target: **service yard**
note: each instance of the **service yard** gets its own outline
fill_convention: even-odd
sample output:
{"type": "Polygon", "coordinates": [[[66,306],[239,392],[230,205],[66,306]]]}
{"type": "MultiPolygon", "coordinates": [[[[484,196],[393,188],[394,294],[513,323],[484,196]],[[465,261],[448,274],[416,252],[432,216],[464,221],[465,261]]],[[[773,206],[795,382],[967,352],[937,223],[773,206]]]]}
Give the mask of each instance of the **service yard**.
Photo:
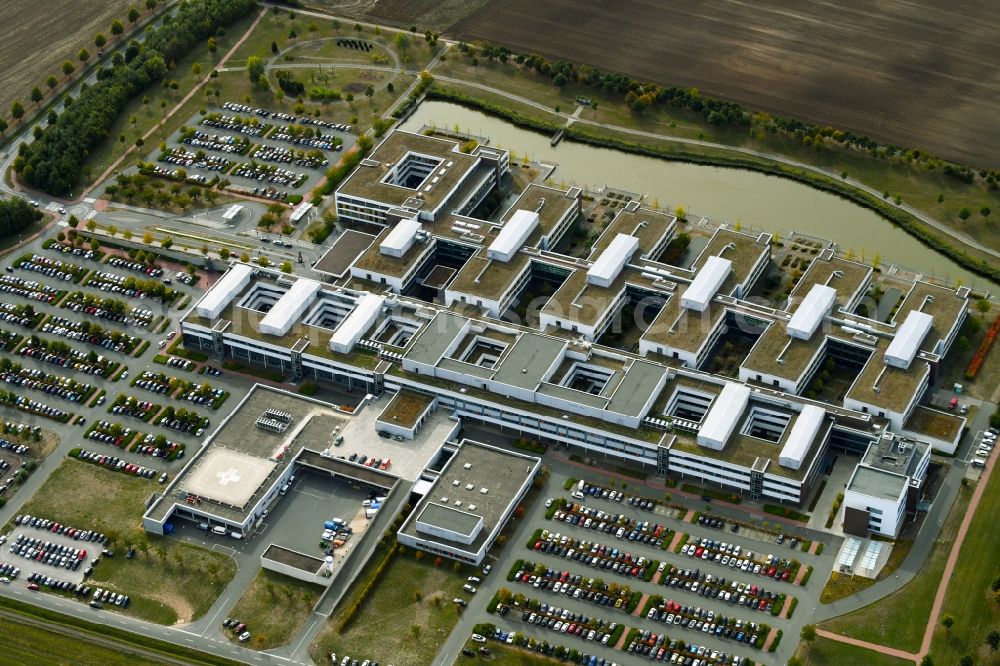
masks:
{"type": "Polygon", "coordinates": [[[1000,127],[994,121],[989,105],[1000,96],[1000,78],[981,75],[1000,66],[1000,52],[993,45],[996,35],[995,8],[988,3],[916,5],[898,0],[871,7],[787,0],[767,4],[694,2],[681,4],[631,3],[626,12],[619,1],[607,0],[581,5],[571,0],[515,0],[511,2],[491,2],[450,27],[446,33],[467,40],[483,40],[524,52],[586,64],[666,85],[696,88],[709,95],[735,100],[750,107],[858,132],[898,145],[917,148],[973,166],[994,167],[1000,146],[1000,127]]]}

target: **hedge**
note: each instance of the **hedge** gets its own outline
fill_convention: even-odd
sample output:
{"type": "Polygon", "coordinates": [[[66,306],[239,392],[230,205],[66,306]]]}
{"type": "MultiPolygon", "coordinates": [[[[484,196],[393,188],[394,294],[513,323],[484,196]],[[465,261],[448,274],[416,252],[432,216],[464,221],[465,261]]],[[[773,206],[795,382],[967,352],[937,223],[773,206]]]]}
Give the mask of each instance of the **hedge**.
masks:
{"type": "Polygon", "coordinates": [[[564,482],[563,486],[565,490],[570,490],[573,486],[577,484],[579,480],[575,478],[570,477],[564,482]]]}
{"type": "Polygon", "coordinates": [[[819,542],[817,546],[815,554],[817,555],[821,555],[824,549],[824,544],[823,542],[819,542]]]}
{"type": "Polygon", "coordinates": [[[639,629],[633,627],[629,629],[629,631],[622,645],[622,650],[627,652],[628,645],[635,640],[636,636],[640,633],[639,629]]]}
{"type": "Polygon", "coordinates": [[[381,581],[382,573],[397,553],[397,547],[393,545],[376,567],[374,571],[364,586],[352,599],[350,604],[346,607],[341,618],[337,628],[338,633],[342,633],[358,611],[376,584],[381,581]]]}
{"type": "Polygon", "coordinates": [[[507,576],[507,581],[513,581],[520,570],[524,562],[524,559],[517,559],[514,563],[509,572],[507,576]]]}
{"type": "Polygon", "coordinates": [[[534,544],[541,538],[542,529],[536,529],[531,536],[528,541],[526,545],[527,548],[532,549],[534,548],[534,544]]]}
{"type": "Polygon", "coordinates": [[[634,611],[642,597],[642,593],[639,591],[634,591],[631,596],[625,607],[625,611],[630,614],[634,611]]]}
{"type": "Polygon", "coordinates": [[[677,546],[676,545],[674,553],[680,553],[683,547],[689,542],[690,536],[688,533],[682,533],[677,546]]]}
{"type": "Polygon", "coordinates": [[[652,560],[647,567],[642,576],[644,581],[650,582],[655,574],[660,563],[658,560],[652,560]]]}
{"type": "Polygon", "coordinates": [[[785,619],[791,618],[797,606],[798,598],[792,597],[788,612],[785,619]]]}
{"type": "Polygon", "coordinates": [[[778,629],[774,639],[771,644],[768,648],[768,652],[774,652],[777,648],[784,632],[780,629],[778,629]]]}
{"type": "Polygon", "coordinates": [[[764,512],[797,521],[802,522],[808,522],[809,516],[794,510],[789,507],[771,504],[765,504],[763,507],[764,512]]]}

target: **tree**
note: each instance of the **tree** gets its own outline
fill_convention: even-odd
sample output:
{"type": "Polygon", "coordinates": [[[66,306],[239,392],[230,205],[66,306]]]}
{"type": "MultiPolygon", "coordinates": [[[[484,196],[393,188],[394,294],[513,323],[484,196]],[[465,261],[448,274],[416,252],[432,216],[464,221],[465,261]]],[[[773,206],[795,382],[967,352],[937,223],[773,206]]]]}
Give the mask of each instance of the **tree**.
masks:
{"type": "Polygon", "coordinates": [[[58,81],[57,76],[51,75],[46,79],[46,84],[49,89],[53,89],[58,86],[58,81]]]}
{"type": "Polygon", "coordinates": [[[958,217],[963,221],[968,219],[971,215],[971,211],[966,207],[964,207],[959,210],[958,217]]]}
{"type": "Polygon", "coordinates": [[[815,625],[808,624],[803,626],[800,635],[801,639],[808,642],[812,642],[816,639],[817,635],[816,629],[815,625]]]}
{"type": "Polygon", "coordinates": [[[394,43],[397,48],[401,51],[405,52],[409,47],[411,43],[409,37],[404,33],[397,33],[394,39],[394,43]]]}
{"type": "Polygon", "coordinates": [[[64,75],[68,78],[75,71],[75,67],[71,61],[68,60],[63,63],[61,68],[64,75]]]}
{"type": "Polygon", "coordinates": [[[124,33],[124,27],[120,20],[115,19],[112,23],[110,27],[110,31],[113,36],[118,37],[124,33]]]}
{"type": "Polygon", "coordinates": [[[989,217],[991,213],[991,211],[990,207],[986,206],[985,206],[980,209],[980,215],[985,218],[989,217]]]}
{"type": "Polygon", "coordinates": [[[134,25],[140,16],[140,12],[134,7],[128,9],[127,18],[130,23],[134,25]]]}
{"type": "Polygon", "coordinates": [[[674,213],[676,218],[683,221],[686,220],[686,209],[682,206],[676,206],[674,213]]]}
{"type": "Polygon", "coordinates": [[[194,74],[196,77],[201,75],[202,71],[202,67],[200,63],[194,63],[191,68],[192,74],[194,74]]]}
{"type": "Polygon", "coordinates": [[[145,5],[147,9],[148,10],[152,10],[156,7],[157,3],[157,0],[145,0],[145,5]]]}
{"type": "Polygon", "coordinates": [[[95,46],[99,49],[103,48],[107,41],[106,37],[101,33],[97,33],[95,37],[94,42],[95,46]]]}
{"type": "Polygon", "coordinates": [[[375,93],[374,86],[370,85],[366,87],[365,93],[366,97],[368,97],[370,101],[371,101],[375,93]]]}
{"type": "Polygon", "coordinates": [[[16,120],[20,120],[24,116],[25,112],[23,105],[19,100],[15,100],[11,106],[11,116],[16,120]]]}
{"type": "Polygon", "coordinates": [[[89,232],[93,233],[96,228],[96,224],[95,220],[91,219],[90,219],[86,222],[85,226],[89,232]]]}
{"type": "Polygon", "coordinates": [[[226,261],[230,258],[231,254],[229,249],[225,247],[221,247],[218,251],[219,256],[221,260],[226,261]]]}
{"type": "Polygon", "coordinates": [[[976,308],[979,313],[984,316],[991,310],[990,302],[985,299],[986,298],[982,298],[977,300],[976,304],[976,308]]]}
{"type": "Polygon", "coordinates": [[[962,656],[958,662],[959,666],[974,666],[974,660],[970,653],[962,656]]]}
{"type": "Polygon", "coordinates": [[[921,661],[920,662],[920,666],[933,666],[933,659],[929,656],[931,655],[925,655],[921,661]]]}
{"type": "Polygon", "coordinates": [[[35,103],[36,105],[42,100],[44,96],[42,92],[39,87],[35,87],[31,89],[30,95],[31,101],[35,103]]]}
{"type": "Polygon", "coordinates": [[[86,62],[90,56],[89,51],[85,48],[81,48],[78,53],[78,59],[82,62],[86,62]]]}
{"type": "Polygon", "coordinates": [[[271,54],[275,54],[279,53],[279,48],[276,42],[272,40],[271,47],[271,54]]]}
{"type": "Polygon", "coordinates": [[[257,84],[261,79],[264,74],[265,70],[264,64],[258,56],[249,56],[246,67],[248,78],[252,83],[257,84]]]}
{"type": "Polygon", "coordinates": [[[955,617],[949,613],[945,613],[941,618],[941,624],[946,628],[944,629],[949,630],[955,625],[955,617]]]}
{"type": "Polygon", "coordinates": [[[215,37],[209,37],[207,41],[207,47],[210,53],[216,53],[217,49],[217,42],[215,37]]]}
{"type": "Polygon", "coordinates": [[[127,241],[131,241],[133,237],[133,232],[129,229],[125,229],[123,232],[123,238],[127,241]]]}
{"type": "Polygon", "coordinates": [[[993,630],[986,636],[985,641],[990,647],[992,651],[996,651],[1000,646],[1000,631],[993,630]]]}
{"type": "Polygon", "coordinates": [[[0,119],[0,136],[3,136],[5,132],[8,128],[9,126],[5,119],[1,118],[0,119]]]}
{"type": "Polygon", "coordinates": [[[282,273],[290,274],[292,271],[292,266],[291,262],[286,260],[280,264],[279,269],[282,273]]]}

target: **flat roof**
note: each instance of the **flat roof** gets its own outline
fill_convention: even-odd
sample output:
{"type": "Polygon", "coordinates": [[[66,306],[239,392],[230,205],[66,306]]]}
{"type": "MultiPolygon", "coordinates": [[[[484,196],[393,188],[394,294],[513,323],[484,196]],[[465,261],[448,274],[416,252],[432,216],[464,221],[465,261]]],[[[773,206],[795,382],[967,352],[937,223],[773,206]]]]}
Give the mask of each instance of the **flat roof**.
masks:
{"type": "Polygon", "coordinates": [[[702,313],[680,307],[680,296],[675,293],[666,302],[642,337],[651,342],[661,344],[670,348],[695,353],[703,346],[709,333],[713,331],[725,314],[725,306],[711,302],[702,313]]]}
{"type": "Polygon", "coordinates": [[[957,320],[968,305],[968,299],[959,297],[955,290],[923,282],[916,281],[911,288],[897,310],[894,321],[904,322],[910,311],[917,310],[931,315],[934,320],[931,329],[920,346],[921,351],[936,353],[939,342],[946,338],[957,320]]]}
{"type": "Polygon", "coordinates": [[[337,327],[330,339],[330,348],[341,353],[348,353],[360,339],[372,326],[380,313],[384,298],[375,294],[365,293],[358,298],[354,307],[347,316],[337,327]]]}
{"type": "Polygon", "coordinates": [[[343,232],[334,242],[332,246],[328,249],[314,266],[314,270],[337,277],[343,277],[361,254],[369,248],[375,240],[375,236],[350,229],[343,232]]]}
{"type": "Polygon", "coordinates": [[[424,413],[434,400],[434,396],[406,389],[399,390],[379,416],[378,420],[387,423],[398,425],[402,427],[411,428],[415,425],[420,416],[424,413]]]}
{"type": "Polygon", "coordinates": [[[295,551],[272,543],[268,547],[262,555],[262,559],[266,559],[287,565],[297,569],[311,573],[317,573],[324,564],[324,560],[295,551]]]}
{"type": "Polygon", "coordinates": [[[260,322],[259,327],[261,332],[278,336],[284,336],[295,322],[312,303],[315,299],[321,287],[321,282],[305,278],[298,278],[290,288],[279,299],[260,322]]]}
{"type": "Polygon", "coordinates": [[[414,337],[410,345],[410,349],[404,357],[415,362],[435,366],[458,336],[463,334],[469,324],[469,320],[457,314],[444,311],[439,311],[414,337]]]}
{"type": "Polygon", "coordinates": [[[451,191],[477,163],[480,158],[458,151],[458,141],[396,130],[389,133],[367,158],[347,178],[337,190],[337,194],[362,198],[400,207],[420,193],[423,197],[424,207],[428,210],[436,209],[446,198],[451,191]],[[417,190],[382,182],[386,175],[406,154],[411,152],[439,158],[443,161],[432,172],[438,179],[431,191],[417,190]]]}
{"type": "Polygon", "coordinates": [[[630,365],[608,404],[608,411],[639,417],[645,416],[648,411],[647,407],[658,394],[665,380],[666,368],[660,365],[644,361],[634,361],[630,365]]]}
{"type": "Polygon", "coordinates": [[[597,283],[613,281],[621,272],[625,265],[632,257],[639,246],[639,240],[634,236],[619,233],[606,247],[587,271],[588,282],[597,283]]]}
{"type": "Polygon", "coordinates": [[[897,331],[885,352],[886,362],[897,367],[908,368],[934,323],[934,318],[929,314],[915,310],[909,310],[902,324],[897,331]]]}
{"type": "Polygon", "coordinates": [[[506,350],[493,377],[495,381],[525,389],[535,389],[567,345],[565,340],[538,334],[525,332],[520,335],[514,345],[506,350]]]}
{"type": "Polygon", "coordinates": [[[790,297],[793,302],[803,299],[816,284],[826,285],[835,289],[838,294],[838,302],[842,304],[850,301],[865,284],[872,271],[872,267],[834,256],[827,257],[824,253],[812,259],[809,266],[790,293],[790,297]]]}
{"type": "MultiPolygon", "coordinates": [[[[539,458],[497,448],[465,438],[455,453],[441,471],[432,489],[421,499],[420,503],[400,531],[413,537],[427,541],[436,541],[467,551],[476,552],[483,545],[515,499],[519,491],[540,464],[539,458]],[[454,529],[453,521],[459,519],[455,510],[483,519],[483,528],[471,545],[462,544],[416,530],[417,517],[423,516],[422,520],[440,523],[443,528],[454,529]],[[431,503],[452,510],[431,509],[429,514],[422,514],[431,503]]],[[[458,526],[461,532],[464,520],[473,520],[463,518],[458,526]]]]}
{"type": "Polygon", "coordinates": [[[738,422],[742,417],[749,401],[751,391],[749,387],[735,382],[727,382],[716,398],[705,417],[698,432],[697,440],[699,445],[718,450],[724,449],[738,422]]]}
{"type": "Polygon", "coordinates": [[[887,500],[897,500],[905,490],[908,479],[898,474],[861,465],[858,465],[848,485],[848,490],[871,497],[887,500]]]}
{"type": "Polygon", "coordinates": [[[649,254],[659,255],[654,250],[662,249],[667,235],[676,226],[676,217],[665,213],[642,208],[634,210],[621,208],[613,219],[605,228],[595,243],[589,257],[593,259],[599,256],[618,234],[626,234],[638,238],[641,256],[656,259],[649,254]]]}
{"type": "Polygon", "coordinates": [[[194,469],[187,473],[180,487],[184,490],[203,499],[213,500],[240,510],[245,509],[247,504],[261,486],[271,475],[277,467],[276,461],[258,457],[237,451],[215,446],[204,454],[194,465],[194,469]]]}
{"type": "MultiPolygon", "coordinates": [[[[387,227],[378,234],[374,241],[358,258],[352,268],[359,271],[370,272],[374,274],[395,277],[403,277],[414,267],[414,263],[428,250],[429,243],[417,242],[413,243],[399,257],[382,252],[381,248],[393,233],[395,227],[387,227]]],[[[376,276],[375,281],[379,281],[376,276]]]]}
{"type": "Polygon", "coordinates": [[[727,259],[717,256],[709,256],[698,270],[693,281],[681,292],[681,304],[684,308],[702,311],[707,307],[731,272],[733,263],[727,259]]]}
{"type": "Polygon", "coordinates": [[[837,298],[837,291],[831,287],[818,284],[814,284],[803,300],[798,304],[791,318],[786,325],[786,330],[789,335],[798,339],[807,340],[811,337],[822,322],[825,316],[829,314],[837,298]]]}
{"type": "Polygon", "coordinates": [[[770,246],[759,236],[754,236],[728,229],[719,228],[713,235],[692,266],[692,270],[704,264],[708,257],[721,256],[732,262],[732,270],[718,291],[730,296],[738,285],[745,285],[755,266],[770,254],[770,246]]]}
{"type": "Polygon", "coordinates": [[[198,302],[194,310],[199,316],[211,319],[218,317],[219,313],[247,286],[254,271],[250,266],[242,263],[236,263],[218,280],[198,302]]]}
{"type": "Polygon", "coordinates": [[[385,237],[380,244],[380,251],[394,256],[399,256],[412,246],[417,233],[422,228],[420,222],[414,219],[402,219],[396,223],[385,237]]]}
{"type": "Polygon", "coordinates": [[[965,423],[965,418],[957,414],[942,411],[923,406],[916,406],[904,426],[904,430],[910,431],[946,441],[955,441],[965,423]]]}
{"type": "Polygon", "coordinates": [[[803,408],[792,427],[779,455],[779,465],[799,469],[805,460],[814,440],[822,425],[826,415],[826,410],[815,405],[806,404],[803,408]]]}
{"type": "Polygon", "coordinates": [[[512,255],[520,249],[532,233],[539,226],[540,217],[537,212],[519,209],[506,221],[500,231],[488,246],[488,258],[507,262],[512,255]]]}
{"type": "Polygon", "coordinates": [[[442,505],[436,502],[427,502],[420,511],[417,517],[417,521],[455,532],[462,535],[471,535],[482,520],[482,517],[451,506],[442,505]]]}
{"type": "Polygon", "coordinates": [[[876,351],[869,359],[851,386],[846,397],[894,412],[901,412],[909,405],[921,380],[929,371],[929,364],[919,359],[906,370],[885,364],[884,352],[887,346],[885,340],[880,340],[876,351]],[[877,380],[878,390],[874,389],[877,380]]]}

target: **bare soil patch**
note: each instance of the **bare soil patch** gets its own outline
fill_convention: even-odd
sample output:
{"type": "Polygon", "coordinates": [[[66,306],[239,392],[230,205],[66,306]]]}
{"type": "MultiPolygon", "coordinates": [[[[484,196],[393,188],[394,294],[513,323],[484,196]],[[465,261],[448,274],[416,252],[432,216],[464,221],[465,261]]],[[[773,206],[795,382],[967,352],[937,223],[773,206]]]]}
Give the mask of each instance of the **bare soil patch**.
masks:
{"type": "MultiPolygon", "coordinates": [[[[609,0],[581,3],[570,0],[508,0],[490,3],[450,27],[449,34],[468,40],[479,39],[556,59],[561,58],[663,84],[697,88],[706,94],[735,100],[751,107],[854,131],[902,146],[918,148],[973,166],[996,167],[1000,153],[1000,129],[989,106],[1000,96],[1000,50],[994,47],[1000,24],[992,3],[912,3],[895,0],[869,5],[787,0],[770,3],[715,3],[705,0],[683,3],[644,3],[609,0]]],[[[399,1],[377,4],[379,16],[399,1]]]]}

